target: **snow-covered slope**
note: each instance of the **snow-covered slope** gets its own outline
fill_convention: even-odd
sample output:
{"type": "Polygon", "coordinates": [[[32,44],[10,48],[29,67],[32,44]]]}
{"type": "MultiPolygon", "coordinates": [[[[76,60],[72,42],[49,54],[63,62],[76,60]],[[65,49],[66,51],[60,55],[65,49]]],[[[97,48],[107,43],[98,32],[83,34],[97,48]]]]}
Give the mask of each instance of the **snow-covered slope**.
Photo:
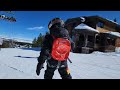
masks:
{"type": "MultiPolygon", "coordinates": [[[[70,58],[72,62],[72,64],[68,62],[68,63],[72,77],[74,78],[72,79],[120,79],[120,53],[116,52],[108,53],[96,52],[91,53],[93,54],[80,54],[70,53],[69,59],[70,58]]],[[[40,76],[37,76],[35,72],[36,71],[37,59],[38,55],[39,57],[39,52],[38,50],[20,49],[14,48],[10,48],[4,49],[2,48],[0,52],[0,79],[43,79],[44,74],[44,70],[46,69],[46,66],[43,70],[42,68],[40,76]]],[[[56,69],[53,79],[61,79],[59,74],[57,70],[56,69]]],[[[44,64],[46,65],[46,63],[44,64]]]]}

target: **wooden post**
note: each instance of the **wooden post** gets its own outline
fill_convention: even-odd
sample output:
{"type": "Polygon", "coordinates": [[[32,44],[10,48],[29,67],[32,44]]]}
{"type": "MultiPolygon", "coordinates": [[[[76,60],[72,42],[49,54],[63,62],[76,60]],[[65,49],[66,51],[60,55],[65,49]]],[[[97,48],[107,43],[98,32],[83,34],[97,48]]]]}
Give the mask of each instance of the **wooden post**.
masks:
{"type": "Polygon", "coordinates": [[[84,33],[85,37],[85,47],[87,47],[88,37],[87,33],[86,36],[84,33]]]}

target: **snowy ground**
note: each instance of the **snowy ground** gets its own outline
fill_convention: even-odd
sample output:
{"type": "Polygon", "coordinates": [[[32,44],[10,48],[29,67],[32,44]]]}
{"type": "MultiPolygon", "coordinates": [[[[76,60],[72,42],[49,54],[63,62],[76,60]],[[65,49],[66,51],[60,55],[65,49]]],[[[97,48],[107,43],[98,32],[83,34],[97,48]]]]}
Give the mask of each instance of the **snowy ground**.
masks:
{"type": "MultiPolygon", "coordinates": [[[[120,54],[119,52],[107,53],[97,52],[95,52],[91,54],[78,54],[70,53],[70,59],[71,59],[73,63],[72,64],[68,62],[68,63],[73,79],[120,79],[120,54]]],[[[9,48],[5,48],[7,49],[1,49],[0,54],[0,79],[43,79],[44,74],[44,70],[47,68],[42,69],[41,72],[40,76],[37,76],[35,72],[36,70],[37,58],[39,54],[39,51],[35,50],[23,49],[9,48]]],[[[53,78],[56,79],[61,79],[59,74],[57,70],[56,70],[53,78]]]]}

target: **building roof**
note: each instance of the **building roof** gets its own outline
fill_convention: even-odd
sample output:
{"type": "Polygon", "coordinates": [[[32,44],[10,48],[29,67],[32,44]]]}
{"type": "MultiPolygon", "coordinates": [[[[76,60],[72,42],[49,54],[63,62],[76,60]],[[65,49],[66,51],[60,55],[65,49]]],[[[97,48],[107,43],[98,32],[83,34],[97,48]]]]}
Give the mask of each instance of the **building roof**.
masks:
{"type": "Polygon", "coordinates": [[[88,16],[87,18],[90,20],[94,19],[95,20],[100,20],[101,21],[109,24],[116,27],[116,29],[120,29],[120,24],[116,22],[115,22],[112,20],[110,20],[106,18],[101,17],[97,15],[93,16],[88,16]]]}
{"type": "Polygon", "coordinates": [[[109,34],[120,38],[120,33],[118,32],[106,32],[104,33],[109,34]]]}
{"type": "Polygon", "coordinates": [[[83,24],[89,24],[96,21],[101,21],[105,23],[110,24],[110,25],[115,27],[119,32],[120,30],[120,25],[116,22],[113,21],[106,18],[101,17],[97,15],[93,15],[95,16],[82,16],[74,18],[70,18],[65,21],[65,24],[66,28],[72,30],[73,29],[80,24],[81,24],[80,21],[80,17],[86,17],[86,22],[83,24]]]}
{"type": "Polygon", "coordinates": [[[99,31],[85,24],[81,24],[76,27],[74,28],[76,29],[80,29],[81,30],[86,29],[90,31],[96,32],[100,32],[99,31]]]}

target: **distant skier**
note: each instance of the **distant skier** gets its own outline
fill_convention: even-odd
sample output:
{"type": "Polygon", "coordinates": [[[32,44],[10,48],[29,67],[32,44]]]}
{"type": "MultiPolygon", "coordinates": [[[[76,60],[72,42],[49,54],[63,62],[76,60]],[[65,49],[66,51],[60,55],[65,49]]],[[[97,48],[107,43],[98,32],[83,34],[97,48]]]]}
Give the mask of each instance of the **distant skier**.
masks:
{"type": "Polygon", "coordinates": [[[49,22],[48,27],[50,31],[50,34],[47,34],[44,39],[40,54],[40,56],[38,58],[38,63],[36,69],[36,74],[39,75],[40,73],[40,71],[43,67],[43,65],[47,59],[47,69],[45,70],[44,79],[52,79],[54,74],[54,72],[57,68],[58,70],[58,71],[62,79],[72,79],[72,77],[69,70],[68,66],[67,61],[70,51],[74,48],[74,44],[70,38],[69,35],[68,31],[64,28],[64,21],[59,18],[55,18],[49,22]]]}

